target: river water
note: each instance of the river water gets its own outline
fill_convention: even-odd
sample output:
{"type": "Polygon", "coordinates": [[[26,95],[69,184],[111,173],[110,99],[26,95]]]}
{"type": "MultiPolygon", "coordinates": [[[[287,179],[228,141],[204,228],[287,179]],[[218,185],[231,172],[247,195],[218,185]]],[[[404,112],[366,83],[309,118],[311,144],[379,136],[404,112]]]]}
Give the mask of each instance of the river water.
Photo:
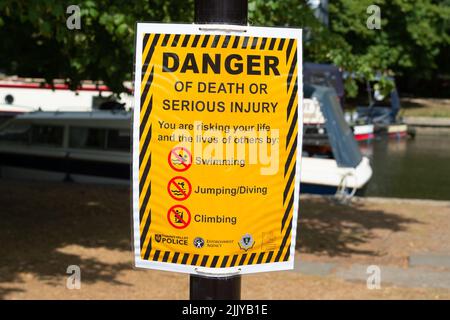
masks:
{"type": "Polygon", "coordinates": [[[418,134],[415,139],[403,139],[399,140],[383,138],[378,138],[369,143],[360,144],[362,153],[370,158],[373,171],[373,175],[366,192],[366,196],[425,199],[450,200],[450,133],[439,135],[424,135],[418,134]]]}

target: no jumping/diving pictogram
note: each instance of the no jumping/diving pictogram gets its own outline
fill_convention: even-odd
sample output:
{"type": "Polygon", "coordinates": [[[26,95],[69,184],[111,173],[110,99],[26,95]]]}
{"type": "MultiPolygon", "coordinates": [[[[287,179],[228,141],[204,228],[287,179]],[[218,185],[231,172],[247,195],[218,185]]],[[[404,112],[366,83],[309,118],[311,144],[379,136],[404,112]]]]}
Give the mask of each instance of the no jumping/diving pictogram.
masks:
{"type": "Polygon", "coordinates": [[[170,196],[174,199],[180,201],[186,200],[190,195],[192,191],[192,185],[186,178],[179,176],[176,177],[172,178],[169,182],[167,186],[167,190],[170,196]]]}

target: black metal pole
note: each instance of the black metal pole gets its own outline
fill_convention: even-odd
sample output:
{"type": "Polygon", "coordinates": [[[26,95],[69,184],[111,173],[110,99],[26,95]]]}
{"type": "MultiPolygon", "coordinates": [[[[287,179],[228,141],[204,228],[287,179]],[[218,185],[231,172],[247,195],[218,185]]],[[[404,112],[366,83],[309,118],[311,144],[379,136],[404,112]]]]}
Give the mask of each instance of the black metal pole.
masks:
{"type": "Polygon", "coordinates": [[[248,0],[195,0],[195,23],[200,24],[226,24],[247,25],[248,7],[248,0]]]}
{"type": "Polygon", "coordinates": [[[224,277],[206,277],[194,275],[190,275],[190,300],[240,300],[241,296],[241,275],[234,276],[224,277]]]}
{"type": "MultiPolygon", "coordinates": [[[[195,23],[200,24],[224,24],[247,25],[248,5],[248,0],[195,0],[195,23]]],[[[190,300],[240,300],[241,296],[241,276],[217,277],[209,277],[190,275],[190,300]]]]}

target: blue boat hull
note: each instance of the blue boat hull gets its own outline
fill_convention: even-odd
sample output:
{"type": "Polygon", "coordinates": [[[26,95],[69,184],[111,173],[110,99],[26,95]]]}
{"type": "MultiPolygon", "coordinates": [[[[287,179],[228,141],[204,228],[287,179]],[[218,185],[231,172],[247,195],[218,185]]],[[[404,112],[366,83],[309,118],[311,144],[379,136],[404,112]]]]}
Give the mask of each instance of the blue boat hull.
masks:
{"type": "MultiPolygon", "coordinates": [[[[335,195],[338,187],[322,185],[314,184],[309,184],[301,183],[300,188],[300,193],[303,194],[307,194],[328,195],[335,195]]],[[[364,187],[362,188],[357,190],[356,195],[359,196],[363,196],[366,188],[364,187]]],[[[348,193],[352,191],[347,189],[348,193]]]]}
{"type": "Polygon", "coordinates": [[[303,194],[310,194],[329,195],[333,195],[337,192],[337,187],[331,186],[322,185],[314,184],[307,184],[301,183],[300,188],[300,193],[303,194]]]}

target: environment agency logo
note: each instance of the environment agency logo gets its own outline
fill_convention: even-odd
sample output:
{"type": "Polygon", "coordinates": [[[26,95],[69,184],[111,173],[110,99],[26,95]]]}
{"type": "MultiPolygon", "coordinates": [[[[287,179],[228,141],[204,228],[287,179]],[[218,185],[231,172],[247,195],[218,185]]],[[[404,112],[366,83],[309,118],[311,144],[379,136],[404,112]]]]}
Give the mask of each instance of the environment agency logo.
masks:
{"type": "Polygon", "coordinates": [[[193,243],[196,248],[201,248],[203,247],[205,243],[204,239],[200,237],[196,237],[193,242],[193,243]]]}
{"type": "Polygon", "coordinates": [[[241,239],[239,242],[239,247],[244,250],[246,251],[250,249],[254,246],[254,242],[255,243],[253,238],[252,235],[248,234],[245,234],[241,239]]]}

